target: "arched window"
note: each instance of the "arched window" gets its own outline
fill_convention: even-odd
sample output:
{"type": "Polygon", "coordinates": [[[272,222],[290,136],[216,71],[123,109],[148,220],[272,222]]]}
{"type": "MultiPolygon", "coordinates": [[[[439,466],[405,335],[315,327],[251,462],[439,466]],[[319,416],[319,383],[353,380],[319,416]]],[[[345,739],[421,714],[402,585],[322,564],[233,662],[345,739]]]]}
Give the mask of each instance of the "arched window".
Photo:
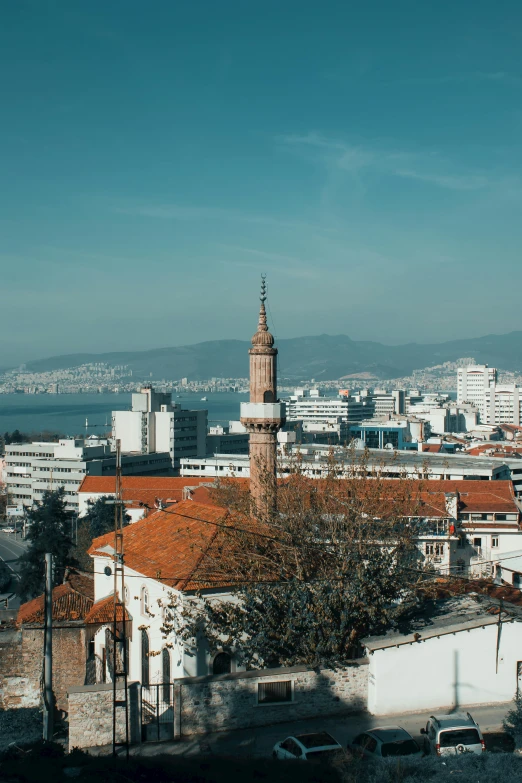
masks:
{"type": "Polygon", "coordinates": [[[272,391],[265,391],[263,395],[263,399],[264,403],[273,403],[274,401],[274,395],[272,391]]]}
{"type": "Polygon", "coordinates": [[[231,666],[232,658],[228,653],[224,652],[219,652],[214,658],[212,665],[212,673],[215,675],[231,673],[231,666]]]}
{"type": "Polygon", "coordinates": [[[141,610],[142,614],[146,615],[149,610],[149,596],[146,587],[142,587],[141,594],[141,610]]]}
{"type": "Polygon", "coordinates": [[[141,681],[142,685],[147,686],[149,685],[149,639],[147,631],[144,629],[142,629],[141,634],[141,681]]]}
{"type": "Polygon", "coordinates": [[[170,695],[171,665],[170,667],[170,653],[167,648],[163,648],[162,653],[162,670],[163,692],[163,701],[168,704],[171,702],[170,695]]]}
{"type": "Polygon", "coordinates": [[[124,588],[124,601],[125,605],[128,605],[129,601],[129,590],[127,585],[125,585],[124,588]]]}

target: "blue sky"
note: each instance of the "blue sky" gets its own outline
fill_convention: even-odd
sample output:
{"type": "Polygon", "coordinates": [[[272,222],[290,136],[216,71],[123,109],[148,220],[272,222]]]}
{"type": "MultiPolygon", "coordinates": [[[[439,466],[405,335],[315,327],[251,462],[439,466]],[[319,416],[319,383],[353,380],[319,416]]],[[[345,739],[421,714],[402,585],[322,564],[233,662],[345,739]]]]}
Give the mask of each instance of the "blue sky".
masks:
{"type": "Polygon", "coordinates": [[[0,364],[77,351],[132,350],[221,338],[248,339],[254,328],[259,272],[267,272],[272,323],[277,337],[330,333],[391,343],[428,342],[521,329],[522,149],[522,5],[516,0],[407,1],[293,0],[87,0],[21,0],[3,5],[0,32],[1,125],[0,255],[3,327],[0,337],[0,364]]]}

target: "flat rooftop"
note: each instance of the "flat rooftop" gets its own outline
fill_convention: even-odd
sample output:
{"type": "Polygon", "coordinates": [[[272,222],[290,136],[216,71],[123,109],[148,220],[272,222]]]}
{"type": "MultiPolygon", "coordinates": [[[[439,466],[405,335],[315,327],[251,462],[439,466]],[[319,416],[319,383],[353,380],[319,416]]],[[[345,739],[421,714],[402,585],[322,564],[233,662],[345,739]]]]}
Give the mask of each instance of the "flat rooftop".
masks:
{"type": "MultiPolygon", "coordinates": [[[[372,636],[362,640],[362,644],[371,652],[378,650],[421,642],[427,639],[481,627],[498,624],[498,609],[485,598],[482,602],[471,594],[435,601],[431,615],[424,614],[412,619],[410,626],[407,631],[394,630],[380,636],[372,636]]],[[[503,622],[514,619],[514,609],[510,607],[511,611],[503,616],[503,622]]]]}

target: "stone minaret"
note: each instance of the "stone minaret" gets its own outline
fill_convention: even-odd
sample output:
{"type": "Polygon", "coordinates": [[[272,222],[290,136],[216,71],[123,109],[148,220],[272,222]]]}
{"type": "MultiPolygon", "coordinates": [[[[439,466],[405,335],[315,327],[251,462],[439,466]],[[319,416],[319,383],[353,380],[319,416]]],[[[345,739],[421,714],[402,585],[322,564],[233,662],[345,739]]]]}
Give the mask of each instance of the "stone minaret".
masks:
{"type": "Polygon", "coordinates": [[[254,507],[260,515],[270,514],[276,507],[276,478],[277,432],[285,422],[285,405],[277,401],[277,350],[274,346],[274,338],[268,330],[265,306],[266,296],[266,277],[262,276],[259,319],[258,328],[252,339],[252,346],[249,350],[250,360],[250,402],[241,404],[241,421],[249,433],[250,469],[250,492],[254,507]]]}

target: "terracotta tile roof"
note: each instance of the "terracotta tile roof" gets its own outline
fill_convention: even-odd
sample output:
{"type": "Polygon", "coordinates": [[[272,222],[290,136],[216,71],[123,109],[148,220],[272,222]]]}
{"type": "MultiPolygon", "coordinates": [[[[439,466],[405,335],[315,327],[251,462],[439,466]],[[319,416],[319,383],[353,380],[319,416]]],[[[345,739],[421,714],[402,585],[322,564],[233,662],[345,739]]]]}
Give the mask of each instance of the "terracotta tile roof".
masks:
{"type": "MultiPolygon", "coordinates": [[[[497,481],[453,480],[407,480],[402,487],[401,482],[391,479],[380,479],[378,487],[382,495],[383,511],[391,512],[396,499],[404,513],[408,513],[408,507],[412,515],[421,516],[447,517],[446,502],[446,494],[459,492],[459,513],[477,512],[486,513],[504,512],[520,514],[520,510],[515,501],[512,482],[507,480],[497,481]]],[[[309,479],[310,482],[317,482],[321,487],[321,480],[309,479]]],[[[371,505],[377,505],[374,497],[371,505]]]]}
{"type": "MultiPolygon", "coordinates": [[[[108,623],[113,622],[114,608],[113,595],[109,595],[109,596],[94,603],[85,618],[85,624],[104,623],[108,623]]],[[[117,620],[121,622],[123,615],[123,611],[121,606],[118,606],[117,611],[117,620]]],[[[127,610],[125,610],[125,617],[126,621],[131,619],[127,610]]]]}
{"type": "MultiPolygon", "coordinates": [[[[208,485],[212,483],[211,479],[203,477],[189,477],[183,478],[175,477],[123,476],[122,481],[122,495],[124,500],[134,502],[126,504],[128,508],[146,507],[154,509],[160,500],[164,503],[171,502],[182,502],[190,488],[196,488],[203,484],[208,485]]],[[[78,493],[95,494],[115,494],[115,476],[86,476],[78,489],[78,493]]],[[[212,503],[208,493],[200,498],[200,502],[212,503]]]]}
{"type": "MultiPolygon", "coordinates": [[[[220,548],[226,534],[224,527],[238,523],[238,516],[233,516],[224,508],[207,505],[193,501],[187,501],[158,512],[125,528],[124,534],[125,562],[128,568],[180,590],[192,590],[210,586],[224,586],[231,583],[221,571],[222,579],[210,571],[206,556],[221,552],[220,548]]],[[[113,534],[109,533],[94,540],[88,554],[94,556],[111,557],[113,540],[113,534]]],[[[241,528],[261,530],[255,521],[240,517],[241,528]]]]}
{"type": "Polygon", "coordinates": [[[496,443],[489,442],[484,444],[480,444],[472,448],[467,450],[467,454],[474,456],[481,456],[485,454],[488,456],[500,458],[519,458],[522,454],[522,447],[510,444],[504,444],[500,445],[496,443]]]}
{"type": "Polygon", "coordinates": [[[459,513],[466,513],[475,512],[488,513],[503,512],[520,514],[520,510],[515,502],[512,481],[468,481],[464,480],[448,481],[433,480],[422,483],[421,497],[441,509],[445,509],[445,493],[451,493],[457,491],[459,495],[459,513]]]}
{"type": "MultiPolygon", "coordinates": [[[[233,526],[262,532],[261,526],[256,522],[243,516],[233,515],[223,507],[207,505],[191,499],[151,514],[146,518],[126,527],[124,531],[125,563],[130,569],[180,590],[193,590],[198,588],[231,584],[232,578],[226,570],[226,563],[241,561],[241,553],[229,552],[224,546],[238,537],[226,538],[226,527],[233,526]],[[217,561],[224,563],[219,578],[216,569],[217,561]]],[[[401,510],[404,514],[404,501],[411,504],[411,515],[448,518],[445,493],[459,491],[461,511],[506,511],[518,513],[511,482],[447,481],[410,481],[412,495],[402,499],[401,510]]],[[[393,512],[395,498],[400,504],[400,482],[390,480],[380,482],[379,489],[382,493],[382,514],[393,512]]],[[[94,540],[88,553],[92,556],[112,558],[113,534],[109,533],[94,540]]],[[[319,488],[325,482],[303,478],[319,488]]]]}
{"type": "MultiPolygon", "coordinates": [[[[52,613],[53,621],[59,622],[76,621],[84,620],[94,601],[94,579],[92,575],[74,571],[68,574],[66,582],[53,589],[52,613]]],[[[43,624],[45,610],[43,594],[19,607],[17,619],[17,624],[43,624]]]]}
{"type": "Polygon", "coordinates": [[[425,452],[432,453],[440,453],[442,449],[442,444],[430,444],[424,443],[422,446],[422,452],[425,453],[425,452]]]}

